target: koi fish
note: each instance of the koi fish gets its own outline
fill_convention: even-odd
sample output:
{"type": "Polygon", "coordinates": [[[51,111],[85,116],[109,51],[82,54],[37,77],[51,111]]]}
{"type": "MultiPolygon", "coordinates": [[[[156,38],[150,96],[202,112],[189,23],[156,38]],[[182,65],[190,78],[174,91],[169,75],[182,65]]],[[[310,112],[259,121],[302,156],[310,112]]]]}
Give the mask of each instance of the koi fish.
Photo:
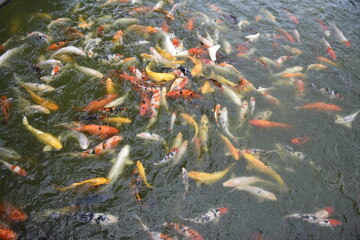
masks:
{"type": "Polygon", "coordinates": [[[57,104],[49,100],[47,100],[39,96],[24,85],[23,84],[24,89],[28,92],[34,101],[35,103],[48,109],[51,111],[57,111],[59,108],[57,104]]]}
{"type": "Polygon", "coordinates": [[[320,92],[325,94],[329,96],[329,97],[333,99],[334,98],[342,98],[342,96],[334,90],[332,89],[322,87],[318,87],[313,83],[309,84],[314,88],[320,92]]]}
{"type": "Polygon", "coordinates": [[[16,208],[9,203],[7,202],[1,202],[0,205],[0,213],[1,217],[0,218],[3,218],[5,221],[10,222],[25,221],[28,217],[23,211],[17,208],[16,208]]]}
{"type": "Polygon", "coordinates": [[[240,157],[238,152],[236,148],[233,145],[229,139],[223,135],[219,133],[220,138],[223,140],[227,148],[230,152],[234,158],[235,160],[239,160],[240,157]]]}
{"type": "Polygon", "coordinates": [[[3,114],[4,117],[3,122],[6,123],[9,121],[10,115],[10,103],[9,99],[6,96],[2,96],[0,99],[0,109],[2,110],[3,114]]]}
{"type": "Polygon", "coordinates": [[[249,101],[250,107],[250,115],[252,116],[255,109],[256,103],[256,102],[254,97],[250,97],[250,103],[249,101]]]}
{"type": "Polygon", "coordinates": [[[325,63],[335,66],[340,66],[336,63],[335,63],[332,61],[324,57],[317,57],[318,60],[325,63]]]}
{"type": "Polygon", "coordinates": [[[3,147],[0,147],[0,156],[2,157],[14,159],[20,159],[21,157],[18,153],[11,149],[3,147]]]}
{"type": "Polygon", "coordinates": [[[166,96],[167,92],[166,87],[163,87],[160,93],[160,105],[167,111],[165,112],[170,112],[169,109],[168,104],[166,98],[166,96]]]}
{"type": "Polygon", "coordinates": [[[220,104],[216,104],[213,111],[214,113],[214,118],[216,123],[218,127],[220,127],[218,119],[218,115],[220,114],[221,110],[221,106],[220,104]]]}
{"type": "Polygon", "coordinates": [[[304,144],[309,142],[311,138],[306,136],[302,136],[304,137],[297,137],[290,140],[291,143],[295,145],[300,146],[304,144]]]}
{"type": "Polygon", "coordinates": [[[110,214],[104,213],[88,213],[78,212],[71,215],[74,217],[74,218],[83,222],[99,225],[104,225],[104,226],[116,223],[117,221],[118,223],[118,217],[110,214]]]}
{"type": "Polygon", "coordinates": [[[172,228],[178,232],[178,233],[183,235],[186,239],[193,240],[204,240],[204,239],[201,234],[194,230],[180,223],[165,222],[163,225],[163,226],[172,228]]]}
{"type": "Polygon", "coordinates": [[[55,59],[60,56],[63,55],[75,55],[84,56],[86,55],[84,51],[76,47],[72,46],[67,46],[69,47],[64,47],[55,52],[50,58],[52,59],[55,58],[55,59]]]}
{"type": "Polygon", "coordinates": [[[199,130],[198,125],[194,119],[189,115],[185,113],[180,113],[180,116],[190,125],[194,128],[195,132],[191,142],[194,142],[195,139],[198,135],[199,130]]]}
{"type": "Polygon", "coordinates": [[[27,172],[26,174],[26,171],[18,166],[10,164],[2,160],[0,160],[0,162],[4,164],[4,166],[13,172],[21,176],[26,176],[27,172]]]}
{"type": "Polygon", "coordinates": [[[229,124],[228,115],[228,111],[226,107],[224,107],[220,112],[220,120],[219,118],[220,125],[224,131],[226,135],[230,137],[233,141],[237,142],[239,138],[232,135],[230,131],[229,130],[229,124]]]}
{"type": "Polygon", "coordinates": [[[150,118],[149,123],[146,128],[147,129],[151,127],[155,122],[158,115],[158,111],[160,106],[160,88],[156,88],[156,89],[152,96],[150,103],[150,118]]]}
{"type": "Polygon", "coordinates": [[[61,48],[66,46],[68,44],[67,40],[63,40],[65,41],[60,41],[56,43],[49,45],[47,48],[48,51],[55,51],[61,48]]]}
{"type": "Polygon", "coordinates": [[[105,178],[94,178],[86,180],[79,182],[73,183],[67,187],[57,188],[57,190],[62,191],[71,190],[75,188],[82,187],[88,188],[91,187],[95,187],[100,186],[104,184],[109,184],[110,182],[110,180],[105,178]]]}
{"type": "Polygon", "coordinates": [[[247,161],[248,162],[248,166],[247,167],[249,170],[254,168],[254,169],[267,175],[271,177],[277,181],[283,189],[286,189],[286,186],[284,181],[281,176],[277,173],[271,168],[267,166],[262,162],[254,156],[250,154],[246,153],[244,153],[243,156],[247,161]]]}
{"type": "Polygon", "coordinates": [[[197,218],[192,219],[188,218],[183,218],[184,220],[189,221],[196,223],[202,224],[206,224],[211,222],[218,223],[219,220],[221,216],[225,215],[228,211],[228,208],[222,207],[218,208],[212,209],[211,208],[208,212],[201,216],[197,218]]]}
{"type": "Polygon", "coordinates": [[[293,37],[286,31],[282,29],[276,27],[275,30],[279,32],[284,35],[287,40],[292,43],[295,43],[295,41],[293,37]]]}
{"type": "Polygon", "coordinates": [[[78,70],[87,76],[96,78],[101,79],[102,79],[104,75],[98,71],[97,70],[86,67],[81,66],[74,63],[74,65],[73,66],[78,70]]]}
{"type": "Polygon", "coordinates": [[[254,176],[249,176],[251,177],[238,177],[232,178],[223,183],[223,186],[226,187],[231,187],[248,186],[257,183],[263,183],[271,185],[272,183],[270,182],[254,176]]]}
{"type": "Polygon", "coordinates": [[[254,116],[254,119],[263,120],[268,120],[270,119],[272,115],[272,111],[270,110],[267,110],[260,112],[254,116]]]}
{"type": "Polygon", "coordinates": [[[58,150],[62,148],[62,145],[59,140],[55,137],[48,133],[43,132],[35,128],[34,128],[30,125],[29,124],[27,119],[25,115],[23,118],[23,124],[26,128],[28,130],[33,134],[35,135],[35,136],[38,140],[39,141],[54,148],[58,150]]]}
{"type": "Polygon", "coordinates": [[[156,165],[160,165],[164,164],[168,162],[173,158],[174,158],[177,153],[178,153],[179,149],[180,148],[173,148],[175,149],[171,149],[160,162],[156,163],[153,164],[156,165]]]}
{"type": "Polygon", "coordinates": [[[289,11],[285,9],[282,9],[288,16],[295,24],[299,24],[299,20],[295,17],[297,16],[295,16],[289,11]]]}
{"type": "Polygon", "coordinates": [[[186,195],[188,193],[189,189],[189,179],[187,170],[184,168],[182,168],[182,182],[184,186],[184,195],[186,195]]]}
{"type": "Polygon", "coordinates": [[[333,207],[327,206],[329,207],[324,207],[323,209],[319,210],[314,213],[307,213],[305,214],[301,213],[297,213],[286,215],[285,218],[300,218],[298,219],[305,218],[311,218],[311,217],[315,218],[319,218],[323,219],[327,218],[332,215],[334,210],[333,207]]]}
{"type": "Polygon", "coordinates": [[[142,179],[145,185],[150,188],[152,188],[154,187],[150,185],[147,180],[144,166],[143,165],[140,161],[137,161],[136,165],[140,176],[142,179]]]}
{"type": "Polygon", "coordinates": [[[245,100],[244,100],[241,107],[240,112],[240,118],[239,123],[240,121],[240,127],[243,124],[247,116],[248,110],[248,102],[245,100]]]}
{"type": "Polygon", "coordinates": [[[16,240],[17,238],[17,234],[5,225],[1,224],[0,225],[0,239],[5,240],[16,240]]]}
{"type": "Polygon", "coordinates": [[[131,165],[132,163],[132,161],[128,160],[129,155],[130,151],[130,147],[129,145],[125,145],[119,153],[112,167],[109,172],[107,179],[109,180],[110,184],[114,183],[117,179],[122,173],[125,167],[126,164],[131,165]]]}
{"type": "Polygon", "coordinates": [[[352,46],[351,45],[350,41],[347,39],[346,38],[339,28],[336,26],[335,22],[334,22],[330,23],[330,24],[335,31],[336,34],[340,42],[341,43],[347,46],[348,47],[352,46]]]}
{"type": "Polygon", "coordinates": [[[276,105],[280,105],[280,101],[276,98],[267,92],[265,91],[260,93],[262,94],[262,96],[271,103],[276,105]]]}
{"type": "Polygon", "coordinates": [[[117,146],[122,139],[123,139],[122,136],[115,135],[115,136],[109,138],[105,141],[96,146],[85,151],[81,153],[80,154],[81,157],[87,157],[95,155],[96,156],[101,155],[117,146]]]}
{"type": "Polygon", "coordinates": [[[283,46],[284,49],[288,52],[292,54],[297,56],[302,54],[302,51],[296,48],[288,46],[283,46]]]}
{"type": "Polygon", "coordinates": [[[356,112],[346,116],[342,117],[341,116],[336,114],[335,116],[336,118],[335,122],[336,124],[340,124],[346,127],[350,128],[352,127],[352,123],[356,117],[360,112],[360,111],[358,111],[356,112]]]}
{"type": "Polygon", "coordinates": [[[141,98],[139,107],[140,109],[140,116],[144,116],[148,113],[150,106],[151,98],[150,98],[148,93],[144,92],[142,93],[140,93],[140,100],[141,98]]]}
{"type": "Polygon", "coordinates": [[[250,124],[258,127],[261,128],[269,129],[270,128],[282,128],[288,130],[292,129],[294,126],[290,124],[287,124],[276,122],[267,121],[265,120],[254,119],[249,121],[250,124]]]}
{"type": "Polygon", "coordinates": [[[172,132],[176,118],[177,114],[176,112],[173,112],[171,115],[169,129],[171,133],[172,133],[172,132]]]}
{"type": "Polygon", "coordinates": [[[198,184],[201,183],[209,185],[213,184],[217,182],[223,178],[231,169],[236,163],[234,163],[232,164],[224,170],[219,172],[209,173],[192,171],[188,173],[189,178],[191,178],[195,180],[198,184]]]}
{"type": "Polygon", "coordinates": [[[209,125],[209,121],[206,115],[204,114],[203,114],[200,120],[199,135],[200,140],[201,144],[201,148],[202,152],[207,153],[208,151],[208,137],[209,125]]]}
{"type": "Polygon", "coordinates": [[[253,186],[238,186],[233,189],[234,191],[234,189],[247,192],[255,196],[259,199],[260,202],[264,200],[268,200],[275,201],[277,200],[277,197],[271,192],[263,189],[259,187],[253,186]]]}
{"type": "Polygon", "coordinates": [[[135,136],[146,140],[156,141],[160,141],[164,142],[165,141],[163,137],[159,136],[158,134],[147,132],[142,132],[138,134],[135,136]]]}
{"type": "Polygon", "coordinates": [[[335,51],[333,50],[331,46],[325,39],[326,38],[322,38],[322,40],[324,43],[326,47],[326,51],[330,57],[334,60],[338,59],[337,58],[335,51]]]}
{"type": "Polygon", "coordinates": [[[202,96],[195,92],[191,90],[182,89],[180,90],[174,90],[167,93],[167,96],[173,98],[179,98],[188,99],[192,100],[194,98],[198,99],[202,99],[202,96]]]}
{"type": "Polygon", "coordinates": [[[103,97],[94,101],[90,102],[86,107],[78,108],[80,111],[93,112],[97,111],[102,108],[106,106],[106,105],[114,100],[117,96],[116,94],[109,94],[111,95],[106,95],[103,97]]]}
{"type": "Polygon", "coordinates": [[[162,233],[151,231],[150,232],[150,228],[144,224],[140,218],[136,215],[134,217],[139,221],[144,230],[147,234],[150,239],[157,240],[175,240],[178,238],[173,238],[168,236],[168,235],[162,233]]]}
{"type": "Polygon", "coordinates": [[[137,203],[137,204],[142,205],[142,202],[140,194],[140,188],[142,184],[142,179],[140,175],[139,174],[138,168],[137,167],[133,169],[132,176],[131,184],[130,188],[131,188],[132,195],[135,199],[137,203]]]}
{"type": "MultiPolygon", "coordinates": [[[[119,130],[113,127],[102,125],[84,125],[82,126],[70,129],[77,131],[84,132],[85,132],[91,135],[93,135],[97,136],[101,139],[114,135],[120,132],[119,131],[119,130]]],[[[103,121],[105,120],[104,118],[103,121]]]]}
{"type": "Polygon", "coordinates": [[[327,38],[328,37],[330,36],[330,31],[327,26],[323,21],[319,19],[315,19],[319,24],[321,26],[322,30],[327,38]]]}
{"type": "Polygon", "coordinates": [[[151,70],[150,69],[150,64],[145,68],[148,78],[156,82],[157,83],[167,82],[175,79],[176,77],[177,76],[173,73],[164,73],[154,72],[151,70]]]}
{"type": "Polygon", "coordinates": [[[317,224],[320,226],[329,227],[333,227],[342,225],[342,224],[339,220],[333,219],[327,219],[319,218],[313,215],[306,215],[298,214],[300,215],[292,214],[294,215],[289,215],[285,217],[292,217],[301,219],[303,221],[311,223],[317,224]]]}
{"type": "Polygon", "coordinates": [[[332,104],[327,104],[323,102],[316,102],[314,103],[308,104],[301,106],[295,107],[295,109],[308,109],[320,111],[333,112],[340,111],[344,110],[342,108],[336,105],[332,104]]]}
{"type": "Polygon", "coordinates": [[[327,66],[326,66],[322,64],[312,64],[308,66],[307,71],[311,70],[315,70],[317,71],[327,69],[327,66]]]}

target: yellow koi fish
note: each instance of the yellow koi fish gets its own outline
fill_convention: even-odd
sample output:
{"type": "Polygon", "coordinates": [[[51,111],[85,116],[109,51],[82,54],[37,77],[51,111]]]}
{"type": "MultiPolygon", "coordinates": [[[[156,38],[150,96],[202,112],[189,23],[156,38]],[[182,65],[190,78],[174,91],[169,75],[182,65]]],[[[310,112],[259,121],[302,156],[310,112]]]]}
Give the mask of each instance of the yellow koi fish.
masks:
{"type": "Polygon", "coordinates": [[[140,161],[137,161],[137,165],[138,171],[141,177],[142,178],[145,185],[150,188],[152,188],[154,187],[150,185],[147,181],[145,170],[145,169],[143,165],[140,161]]]}
{"type": "Polygon", "coordinates": [[[247,167],[249,170],[254,168],[255,169],[258,171],[268,175],[277,181],[283,189],[286,189],[286,187],[285,183],[280,175],[277,173],[271,168],[267,166],[262,162],[254,156],[250,154],[246,153],[243,154],[243,155],[246,160],[248,161],[248,165],[247,167]]]}
{"type": "Polygon", "coordinates": [[[219,172],[209,173],[192,171],[188,173],[188,177],[193,179],[199,183],[207,184],[208,185],[216,183],[218,181],[224,177],[231,169],[236,163],[234,163],[224,170],[219,172]]]}
{"type": "Polygon", "coordinates": [[[180,115],[188,124],[192,125],[195,131],[195,134],[192,140],[193,143],[198,134],[198,126],[195,120],[189,115],[185,113],[181,113],[180,115]]]}
{"type": "Polygon", "coordinates": [[[113,81],[111,80],[113,79],[107,78],[105,81],[105,83],[107,95],[114,94],[116,94],[115,85],[113,81]]]}
{"type": "Polygon", "coordinates": [[[225,136],[219,133],[220,138],[223,140],[227,147],[230,152],[235,159],[235,160],[239,160],[240,156],[237,150],[233,145],[229,139],[225,136]]]}
{"type": "Polygon", "coordinates": [[[109,117],[111,118],[106,118],[102,119],[102,121],[112,123],[121,123],[119,124],[126,123],[131,123],[131,119],[127,118],[119,117],[109,117]]]}
{"type": "Polygon", "coordinates": [[[27,119],[24,115],[23,120],[23,124],[29,131],[35,135],[38,140],[39,141],[54,148],[58,150],[62,148],[62,145],[60,141],[55,137],[48,133],[46,133],[34,128],[30,125],[29,124],[27,119]]]}
{"type": "Polygon", "coordinates": [[[32,91],[27,87],[23,85],[22,85],[25,89],[30,95],[36,104],[40,105],[50,110],[51,111],[57,111],[59,107],[58,106],[58,105],[53,102],[49,100],[47,100],[39,96],[35,93],[32,91]]]}
{"type": "Polygon", "coordinates": [[[110,183],[110,180],[105,178],[93,178],[91,179],[86,180],[79,182],[73,183],[70,185],[66,187],[61,188],[57,188],[57,190],[62,191],[70,190],[75,188],[78,187],[94,187],[99,186],[101,185],[110,183]]]}
{"type": "Polygon", "coordinates": [[[147,65],[146,69],[145,69],[147,74],[150,79],[154,81],[158,84],[163,82],[167,82],[175,79],[176,77],[177,76],[173,73],[162,73],[154,72],[151,70],[150,69],[150,65],[151,64],[147,65]]]}
{"type": "Polygon", "coordinates": [[[204,113],[201,118],[200,123],[199,136],[201,144],[201,149],[204,153],[208,152],[208,145],[207,147],[208,139],[209,121],[206,115],[204,113]]]}

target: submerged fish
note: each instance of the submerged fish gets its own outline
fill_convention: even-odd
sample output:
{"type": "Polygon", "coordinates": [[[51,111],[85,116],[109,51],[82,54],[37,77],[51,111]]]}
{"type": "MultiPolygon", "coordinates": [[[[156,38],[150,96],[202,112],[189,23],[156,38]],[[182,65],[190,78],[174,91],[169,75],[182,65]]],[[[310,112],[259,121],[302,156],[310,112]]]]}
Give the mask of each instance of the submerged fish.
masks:
{"type": "Polygon", "coordinates": [[[83,222],[90,223],[98,225],[109,225],[118,222],[118,217],[107,213],[91,213],[77,212],[71,215],[78,220],[83,222]]]}
{"type": "Polygon", "coordinates": [[[355,119],[356,117],[360,112],[360,111],[358,111],[356,112],[346,116],[342,117],[341,116],[337,114],[335,115],[336,119],[335,122],[336,124],[340,124],[346,127],[350,128],[352,127],[352,123],[355,119]]]}
{"type": "Polygon", "coordinates": [[[125,145],[119,153],[116,160],[113,165],[109,172],[107,179],[109,180],[111,184],[115,182],[117,178],[121,175],[127,163],[128,164],[132,164],[132,161],[128,160],[129,155],[130,151],[130,147],[129,145],[125,145]]]}
{"type": "Polygon", "coordinates": [[[210,222],[218,223],[219,220],[221,216],[225,215],[228,211],[228,208],[222,207],[218,208],[212,209],[211,208],[208,212],[201,216],[197,218],[192,219],[188,218],[183,218],[184,220],[189,221],[196,223],[202,224],[206,224],[210,222]]]}
{"type": "Polygon", "coordinates": [[[189,178],[190,178],[194,179],[197,183],[201,183],[209,185],[213,184],[217,182],[223,178],[231,169],[236,163],[232,163],[231,165],[224,170],[219,172],[209,173],[192,171],[188,173],[189,178]]]}
{"type": "Polygon", "coordinates": [[[235,187],[234,189],[247,192],[257,197],[260,201],[264,200],[268,200],[275,201],[277,200],[276,196],[273,193],[263,189],[259,187],[253,186],[237,186],[239,187],[235,187]]]}

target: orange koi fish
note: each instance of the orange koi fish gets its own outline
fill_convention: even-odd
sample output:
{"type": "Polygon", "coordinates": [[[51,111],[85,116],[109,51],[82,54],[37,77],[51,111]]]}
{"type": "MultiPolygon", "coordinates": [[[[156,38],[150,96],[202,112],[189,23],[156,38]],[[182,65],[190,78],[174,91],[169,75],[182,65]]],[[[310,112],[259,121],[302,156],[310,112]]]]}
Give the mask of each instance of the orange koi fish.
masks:
{"type": "Polygon", "coordinates": [[[93,112],[97,111],[102,108],[104,108],[107,104],[111,102],[115,99],[116,99],[117,95],[115,94],[110,94],[89,103],[86,107],[78,108],[80,111],[93,112]]]}
{"type": "Polygon", "coordinates": [[[105,184],[109,184],[111,180],[104,178],[100,177],[102,178],[94,178],[86,180],[79,182],[73,183],[70,185],[66,187],[61,188],[57,188],[57,190],[62,191],[70,190],[75,188],[82,187],[88,188],[91,187],[96,187],[105,184]]]}
{"type": "Polygon", "coordinates": [[[330,64],[334,66],[340,66],[336,63],[335,63],[332,61],[324,57],[317,57],[318,60],[325,63],[330,64]]]}
{"type": "Polygon", "coordinates": [[[194,17],[190,17],[192,18],[189,18],[187,22],[183,25],[183,28],[187,29],[189,31],[193,31],[195,27],[195,20],[196,18],[194,17]]]}
{"type": "Polygon", "coordinates": [[[2,218],[6,221],[9,222],[24,221],[28,218],[26,214],[21,210],[16,208],[9,203],[7,202],[3,202],[1,203],[0,204],[0,218],[2,218]]]}
{"type": "Polygon", "coordinates": [[[123,43],[123,31],[119,30],[118,31],[117,30],[113,36],[112,41],[114,43],[116,43],[122,45],[123,43]]]}
{"type": "Polygon", "coordinates": [[[276,122],[267,121],[265,120],[254,119],[249,121],[250,124],[260,128],[266,128],[264,129],[275,128],[282,128],[288,130],[294,127],[290,124],[287,124],[276,122]]]}
{"type": "Polygon", "coordinates": [[[57,111],[59,107],[58,106],[58,105],[53,102],[49,100],[47,100],[39,96],[32,91],[27,87],[23,85],[22,85],[25,89],[30,95],[36,104],[40,105],[50,110],[51,111],[57,111]]]}
{"type": "Polygon", "coordinates": [[[290,142],[295,145],[300,146],[304,144],[309,142],[310,141],[310,137],[304,136],[302,137],[298,137],[291,139],[291,141],[290,142]]]}
{"type": "Polygon", "coordinates": [[[338,111],[342,111],[343,109],[340,107],[336,105],[332,104],[327,104],[323,102],[314,102],[316,103],[307,104],[302,106],[294,107],[297,109],[310,109],[320,111],[334,112],[338,111]]]}
{"type": "Polygon", "coordinates": [[[337,58],[335,51],[333,50],[331,46],[325,39],[326,38],[322,38],[323,41],[326,47],[326,50],[329,56],[334,60],[338,59],[337,58]]]}
{"type": "Polygon", "coordinates": [[[52,70],[51,72],[51,76],[55,76],[58,72],[59,73],[60,70],[62,65],[55,65],[52,70]]]}
{"type": "Polygon", "coordinates": [[[4,164],[4,166],[13,172],[17,174],[22,176],[26,176],[26,171],[18,166],[10,164],[2,160],[0,160],[0,162],[4,164]]]}
{"type": "Polygon", "coordinates": [[[276,28],[274,29],[284,35],[286,39],[292,43],[295,43],[295,41],[293,37],[288,32],[284,30],[279,28],[276,28]]]}
{"type": "Polygon", "coordinates": [[[145,116],[148,112],[149,111],[151,98],[150,99],[149,93],[145,92],[142,92],[140,95],[141,101],[140,99],[140,104],[139,108],[140,112],[140,116],[145,116]]]}
{"type": "Polygon", "coordinates": [[[47,48],[48,51],[54,51],[66,46],[68,43],[68,41],[66,40],[62,41],[60,41],[56,43],[49,45],[47,48]]]}
{"type": "Polygon", "coordinates": [[[100,139],[102,139],[110,136],[119,133],[119,130],[115,128],[110,126],[98,125],[85,125],[71,129],[82,132],[85,132],[91,135],[94,135],[99,136],[100,139]]]}
{"type": "Polygon", "coordinates": [[[306,74],[298,72],[294,73],[285,73],[280,76],[283,78],[306,78],[307,76],[306,74]]]}
{"type": "Polygon", "coordinates": [[[9,228],[6,226],[2,224],[0,224],[0,239],[5,240],[16,240],[17,238],[17,234],[9,228]]]}
{"type": "Polygon", "coordinates": [[[96,146],[81,153],[80,154],[81,157],[87,157],[95,155],[96,156],[103,154],[107,151],[117,146],[123,138],[120,136],[116,135],[116,136],[111,137],[105,141],[96,146]]]}
{"type": "Polygon", "coordinates": [[[10,114],[10,104],[9,100],[6,96],[2,96],[0,99],[0,109],[2,110],[3,114],[4,117],[3,122],[6,123],[9,121],[10,116],[9,112],[10,114]]]}
{"type": "Polygon", "coordinates": [[[315,20],[319,23],[320,27],[321,25],[322,30],[327,37],[331,36],[330,35],[330,31],[327,26],[322,20],[318,19],[315,20]]]}
{"type": "Polygon", "coordinates": [[[295,16],[289,11],[285,9],[282,10],[288,15],[288,16],[295,24],[299,24],[299,20],[295,17],[297,16],[295,16]]]}
{"type": "Polygon", "coordinates": [[[188,51],[188,53],[192,55],[199,56],[205,52],[206,50],[202,48],[190,48],[188,51]]]}
{"type": "Polygon", "coordinates": [[[186,239],[193,240],[204,240],[204,239],[201,234],[194,230],[180,223],[165,222],[163,225],[163,226],[172,228],[178,232],[178,233],[183,235],[186,239]]]}
{"type": "Polygon", "coordinates": [[[187,90],[183,89],[185,90],[177,90],[171,91],[167,93],[167,96],[173,98],[180,98],[180,97],[184,99],[194,99],[192,98],[202,99],[202,96],[195,92],[191,90],[187,90]]]}

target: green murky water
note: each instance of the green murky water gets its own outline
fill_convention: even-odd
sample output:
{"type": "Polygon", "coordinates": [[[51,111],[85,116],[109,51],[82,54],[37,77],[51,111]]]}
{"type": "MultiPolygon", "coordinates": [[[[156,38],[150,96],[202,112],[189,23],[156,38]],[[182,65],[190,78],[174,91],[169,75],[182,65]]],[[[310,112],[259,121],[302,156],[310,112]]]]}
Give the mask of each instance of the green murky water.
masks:
{"type": "MultiPolygon", "coordinates": [[[[343,108],[343,116],[359,110],[360,99],[359,40],[360,30],[359,1],[233,1],[213,2],[238,20],[246,20],[251,23],[242,31],[233,23],[210,9],[206,1],[182,1],[174,13],[175,21],[167,20],[170,29],[187,49],[200,46],[195,33],[184,29],[183,25],[191,17],[198,17],[196,28],[199,33],[205,36],[205,30],[212,36],[216,23],[201,25],[201,13],[205,14],[212,20],[223,19],[218,41],[222,46],[224,38],[232,45],[232,53],[226,54],[223,47],[219,50],[219,62],[231,63],[256,87],[271,87],[275,81],[268,69],[254,60],[262,56],[274,59],[287,54],[280,45],[290,45],[303,51],[301,55],[284,63],[281,68],[270,67],[275,73],[294,66],[308,66],[317,62],[316,57],[328,57],[322,39],[323,33],[315,19],[322,19],[326,24],[333,20],[351,42],[352,47],[347,47],[337,41],[333,30],[328,40],[337,54],[338,67],[328,65],[327,70],[306,72],[305,95],[297,98],[294,86],[280,85],[270,92],[282,103],[278,106],[268,103],[258,92],[245,93],[243,99],[256,98],[256,113],[268,109],[274,112],[271,120],[295,125],[292,130],[263,130],[250,125],[248,121],[238,130],[239,108],[220,90],[204,95],[204,101],[188,101],[168,99],[170,111],[189,113],[199,123],[202,114],[206,114],[210,120],[208,153],[200,162],[196,157],[193,144],[189,144],[187,151],[179,164],[175,166],[153,166],[166,154],[162,144],[139,139],[134,136],[144,130],[149,120],[139,116],[138,106],[140,98],[128,82],[114,80],[120,96],[131,91],[124,105],[129,110],[119,115],[132,119],[132,123],[117,127],[124,139],[113,153],[86,159],[69,155],[81,151],[76,141],[68,140],[60,151],[42,152],[43,146],[22,125],[23,110],[18,96],[30,100],[29,95],[14,82],[13,73],[17,73],[26,82],[40,82],[39,75],[28,66],[38,62],[41,55],[50,56],[46,49],[47,44],[34,38],[18,39],[31,32],[36,31],[52,35],[54,42],[64,40],[62,31],[47,31],[48,20],[32,17],[34,13],[49,13],[53,19],[65,17],[73,21],[67,26],[77,26],[79,14],[95,22],[94,26],[83,33],[93,32],[102,24],[111,24],[113,20],[99,20],[106,15],[115,19],[128,16],[128,9],[137,6],[155,6],[155,1],[144,1],[140,4],[118,3],[102,7],[103,2],[91,1],[33,1],[15,0],[0,11],[0,44],[12,39],[6,49],[22,46],[21,51],[9,60],[9,66],[0,68],[1,96],[12,97],[11,120],[6,124],[0,124],[0,145],[17,151],[22,157],[18,160],[7,160],[26,169],[29,174],[25,177],[17,176],[1,166],[0,185],[0,200],[9,202],[23,209],[29,216],[25,222],[11,224],[11,228],[18,234],[18,239],[146,239],[146,234],[133,215],[138,215],[153,231],[175,233],[162,227],[163,221],[182,222],[202,234],[204,239],[360,239],[359,203],[360,199],[359,176],[359,120],[355,119],[351,129],[334,123],[335,114],[305,110],[296,111],[294,107],[317,101],[335,104],[343,108]],[[282,158],[276,153],[261,155],[260,159],[277,171],[287,184],[288,192],[273,191],[277,197],[276,201],[259,202],[256,197],[241,191],[231,191],[221,185],[223,181],[230,178],[231,173],[214,185],[197,187],[194,181],[190,179],[190,192],[184,199],[180,168],[184,167],[189,171],[213,172],[222,170],[234,162],[233,156],[224,155],[227,151],[219,137],[212,110],[217,102],[229,110],[230,130],[234,135],[243,137],[235,147],[242,148],[275,149],[275,144],[289,145],[290,139],[300,136],[311,136],[311,142],[295,149],[309,156],[320,169],[316,170],[305,162],[287,156],[282,158]],[[71,216],[43,217],[39,214],[48,209],[57,209],[83,197],[97,194],[99,189],[82,192],[59,192],[54,188],[96,177],[106,177],[112,165],[111,160],[126,144],[130,145],[130,160],[144,162],[150,184],[155,189],[140,188],[144,206],[137,205],[130,190],[133,166],[126,167],[124,172],[111,187],[102,192],[108,196],[106,201],[80,206],[80,211],[107,213],[120,217],[118,222],[108,226],[100,226],[82,222],[71,216]],[[331,218],[341,221],[343,225],[332,228],[324,227],[295,219],[283,219],[286,214],[314,212],[326,206],[333,206],[335,210],[331,218]],[[221,218],[218,224],[199,225],[181,220],[180,216],[193,218],[217,207],[227,207],[230,211],[221,218]],[[260,39],[248,46],[256,51],[247,58],[238,57],[236,48],[247,40],[245,36],[260,32],[260,39]],[[273,29],[277,27],[292,33],[295,28],[301,34],[301,43],[290,43],[273,29]],[[333,89],[342,94],[342,99],[331,99],[312,88],[309,83],[333,89]],[[287,9],[299,18],[300,24],[294,24],[282,9],[287,9]],[[269,10],[276,18],[276,22],[271,21],[266,13],[260,9],[269,10]],[[254,21],[257,15],[263,16],[258,23],[254,21]],[[256,237],[261,230],[263,238],[256,237]],[[77,12],[72,11],[80,3],[77,12]]],[[[31,125],[56,136],[64,134],[66,129],[54,125],[80,120],[82,114],[74,110],[73,106],[82,106],[106,94],[104,84],[67,66],[50,85],[56,88],[55,92],[45,94],[44,97],[56,101],[60,110],[50,115],[36,114],[27,117],[31,125]]],[[[138,58],[137,67],[142,70],[147,64],[141,60],[140,53],[149,53],[149,47],[156,45],[156,38],[150,38],[147,45],[131,45],[134,41],[144,40],[133,36],[126,37],[124,46],[114,47],[110,41],[116,29],[105,31],[102,44],[93,50],[100,55],[116,53],[138,58]]],[[[191,125],[184,125],[179,115],[172,134],[168,131],[170,116],[162,109],[151,131],[165,138],[168,143],[172,142],[178,132],[182,132],[185,140],[190,141],[194,133],[191,125]]],[[[80,65],[95,69],[105,74],[112,69],[127,71],[126,67],[102,64],[88,57],[77,57],[76,62],[80,65]]],[[[136,15],[142,25],[160,27],[166,17],[160,12],[136,15]]],[[[242,158],[230,172],[237,176],[256,176],[268,179],[266,175],[246,169],[246,161],[242,158]]],[[[204,81],[196,76],[190,88],[198,92],[204,81]]],[[[68,44],[84,49],[83,39],[68,44]]],[[[173,6],[166,3],[164,9],[169,11],[173,6]]],[[[194,65],[188,59],[185,65],[190,68],[194,65]]],[[[101,140],[94,140],[91,146],[98,144],[101,140]]]]}

